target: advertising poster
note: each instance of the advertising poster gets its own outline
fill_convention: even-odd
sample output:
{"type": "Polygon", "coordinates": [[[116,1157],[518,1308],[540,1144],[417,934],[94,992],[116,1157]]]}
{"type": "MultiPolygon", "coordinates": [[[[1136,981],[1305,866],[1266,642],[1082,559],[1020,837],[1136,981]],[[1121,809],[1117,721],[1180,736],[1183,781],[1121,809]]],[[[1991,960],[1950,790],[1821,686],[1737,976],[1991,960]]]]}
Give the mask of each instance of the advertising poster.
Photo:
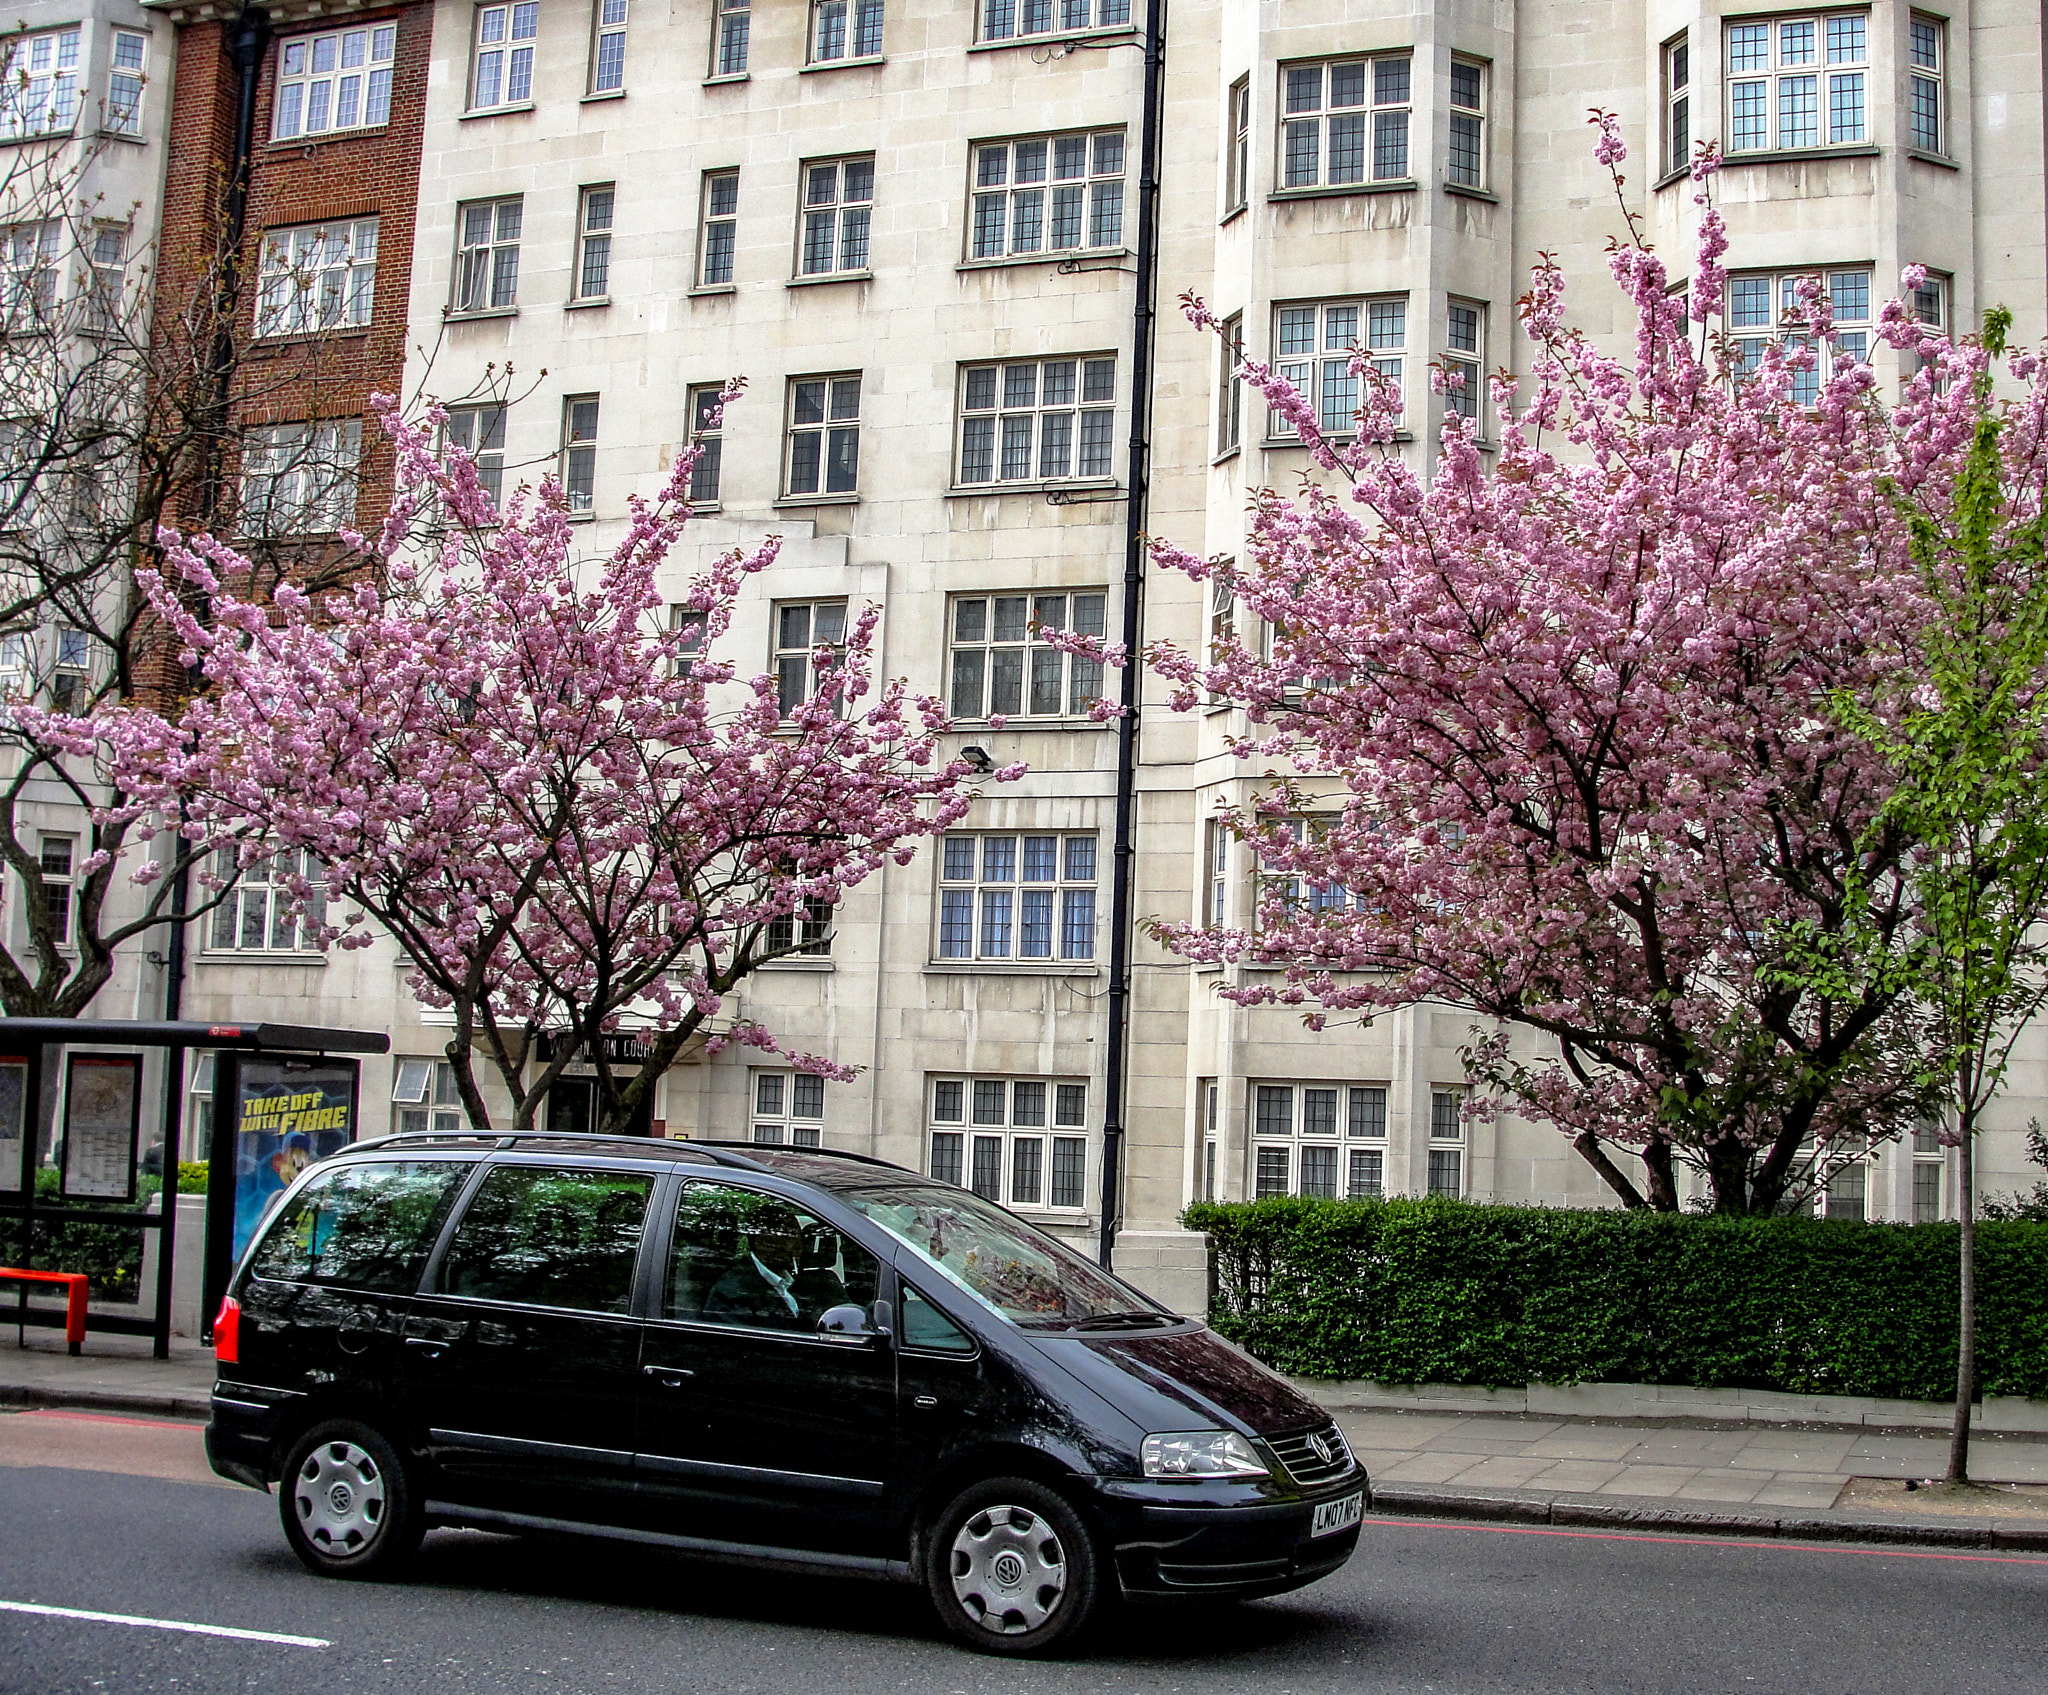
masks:
{"type": "Polygon", "coordinates": [[[335,1154],[355,1138],[358,1063],[346,1059],[286,1060],[244,1055],[235,1069],[234,1113],[234,1206],[231,1260],[238,1260],[272,1200],[310,1164],[335,1154]]]}
{"type": "Polygon", "coordinates": [[[25,1056],[0,1055],[0,1193],[20,1193],[22,1184],[29,1088],[29,1062],[25,1056]]]}
{"type": "Polygon", "coordinates": [[[66,1198],[134,1201],[142,1058],[138,1054],[68,1053],[62,1147],[61,1194],[66,1198]]]}

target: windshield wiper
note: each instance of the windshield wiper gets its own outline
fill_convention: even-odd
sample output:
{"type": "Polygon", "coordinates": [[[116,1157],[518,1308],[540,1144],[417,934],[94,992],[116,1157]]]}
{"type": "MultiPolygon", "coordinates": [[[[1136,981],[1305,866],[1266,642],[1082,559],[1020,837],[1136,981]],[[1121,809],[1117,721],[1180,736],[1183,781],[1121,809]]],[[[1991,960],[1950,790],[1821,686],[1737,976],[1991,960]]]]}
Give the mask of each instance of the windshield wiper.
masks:
{"type": "Polygon", "coordinates": [[[1137,1309],[1131,1309],[1098,1314],[1072,1322],[1067,1328],[1078,1331],[1134,1327],[1157,1327],[1170,1325],[1178,1321],[1156,1311],[1137,1309]]]}

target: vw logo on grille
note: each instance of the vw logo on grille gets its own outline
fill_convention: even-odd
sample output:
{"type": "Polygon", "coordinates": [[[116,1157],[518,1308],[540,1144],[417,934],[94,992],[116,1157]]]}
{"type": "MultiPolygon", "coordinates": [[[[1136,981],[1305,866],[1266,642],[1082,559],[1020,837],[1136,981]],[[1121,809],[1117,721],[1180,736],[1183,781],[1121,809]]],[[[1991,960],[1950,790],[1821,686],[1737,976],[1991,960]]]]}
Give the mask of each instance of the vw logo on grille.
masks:
{"type": "Polygon", "coordinates": [[[1336,1458],[1334,1445],[1325,1433],[1318,1432],[1311,1435],[1308,1440],[1310,1448],[1325,1465],[1334,1463],[1336,1458]]]}

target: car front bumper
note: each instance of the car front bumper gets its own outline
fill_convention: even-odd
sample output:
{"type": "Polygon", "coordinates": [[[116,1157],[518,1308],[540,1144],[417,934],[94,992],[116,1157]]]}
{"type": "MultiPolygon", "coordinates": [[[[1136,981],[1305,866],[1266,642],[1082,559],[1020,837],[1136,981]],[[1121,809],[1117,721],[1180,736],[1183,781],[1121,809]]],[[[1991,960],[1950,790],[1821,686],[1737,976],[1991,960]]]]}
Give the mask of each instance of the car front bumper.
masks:
{"type": "Polygon", "coordinates": [[[1355,1551],[1361,1531],[1357,1525],[1316,1537],[1311,1534],[1316,1508],[1357,1494],[1370,1506],[1369,1481],[1363,1469],[1299,1495],[1276,1499],[1266,1490],[1241,1486],[1111,1483],[1098,1496],[1110,1526],[1118,1577],[1127,1599],[1161,1600],[1209,1597],[1248,1598],[1296,1589],[1341,1569],[1355,1551]]]}

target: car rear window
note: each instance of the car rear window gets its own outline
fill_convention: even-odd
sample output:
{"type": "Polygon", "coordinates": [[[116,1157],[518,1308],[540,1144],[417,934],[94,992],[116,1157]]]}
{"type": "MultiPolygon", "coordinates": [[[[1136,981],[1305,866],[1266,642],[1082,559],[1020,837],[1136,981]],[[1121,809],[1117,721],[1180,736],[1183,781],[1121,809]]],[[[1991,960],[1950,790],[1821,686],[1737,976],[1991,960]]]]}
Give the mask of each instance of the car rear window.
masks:
{"type": "Polygon", "coordinates": [[[531,1166],[500,1166],[487,1174],[458,1221],[441,1266],[440,1289],[445,1295],[602,1312],[625,1313],[630,1307],[633,1272],[654,1179],[649,1173],[531,1166]]]}
{"type": "Polygon", "coordinates": [[[415,1288],[450,1199],[469,1165],[460,1161],[396,1161],[339,1166],[312,1179],[284,1204],[255,1252],[252,1275],[265,1280],[317,1283],[372,1292],[403,1293],[415,1288]]]}

